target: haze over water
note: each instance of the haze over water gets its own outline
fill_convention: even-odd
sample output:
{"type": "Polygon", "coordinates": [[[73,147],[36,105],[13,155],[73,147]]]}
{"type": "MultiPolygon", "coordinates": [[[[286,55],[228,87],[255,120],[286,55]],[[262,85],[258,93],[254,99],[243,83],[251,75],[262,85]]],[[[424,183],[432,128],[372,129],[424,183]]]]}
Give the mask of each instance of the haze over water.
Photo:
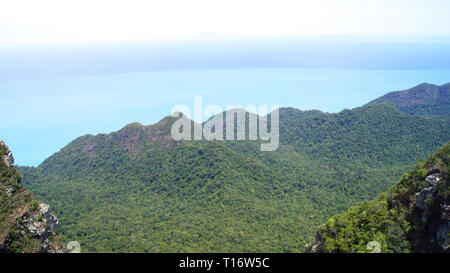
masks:
{"type": "Polygon", "coordinates": [[[238,69],[206,69],[155,71],[97,75],[70,76],[29,80],[20,80],[0,81],[0,94],[2,98],[2,109],[0,115],[0,136],[13,149],[17,164],[35,166],[77,137],[86,134],[107,133],[118,130],[127,124],[135,121],[145,124],[151,124],[170,114],[172,107],[178,104],[193,105],[193,96],[202,96],[204,104],[217,104],[223,108],[227,105],[275,104],[294,107],[304,110],[317,109],[328,112],[334,112],[360,106],[390,91],[406,89],[424,82],[443,84],[450,81],[450,69],[420,69],[398,70],[302,68],[242,68],[238,69]]]}

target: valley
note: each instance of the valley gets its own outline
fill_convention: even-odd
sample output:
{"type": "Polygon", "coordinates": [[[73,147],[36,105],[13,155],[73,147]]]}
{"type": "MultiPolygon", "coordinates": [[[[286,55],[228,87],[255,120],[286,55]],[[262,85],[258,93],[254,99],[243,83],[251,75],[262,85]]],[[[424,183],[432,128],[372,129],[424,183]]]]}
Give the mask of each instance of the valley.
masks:
{"type": "MultiPolygon", "coordinates": [[[[84,252],[303,252],[312,240],[317,226],[350,207],[372,199],[395,184],[418,160],[426,158],[449,140],[450,122],[444,110],[442,116],[424,111],[414,115],[401,111],[389,100],[331,114],[318,111],[303,111],[293,108],[280,108],[280,147],[274,152],[261,152],[258,143],[246,141],[177,141],[171,138],[170,129],[175,119],[169,116],[149,127],[135,122],[112,134],[87,135],[77,138],[37,167],[19,167],[25,187],[33,191],[38,199],[50,204],[60,219],[59,233],[66,239],[79,241],[84,252]]],[[[445,84],[446,90],[438,101],[446,101],[450,92],[445,84]]]]}

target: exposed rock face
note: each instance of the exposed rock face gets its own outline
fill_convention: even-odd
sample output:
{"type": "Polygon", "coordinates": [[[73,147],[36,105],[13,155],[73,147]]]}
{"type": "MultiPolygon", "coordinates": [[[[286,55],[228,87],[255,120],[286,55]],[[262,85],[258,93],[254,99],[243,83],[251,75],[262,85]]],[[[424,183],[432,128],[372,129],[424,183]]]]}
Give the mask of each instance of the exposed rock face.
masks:
{"type": "Polygon", "coordinates": [[[416,207],[421,208],[419,209],[423,210],[423,214],[422,221],[425,222],[428,220],[429,203],[432,199],[436,191],[436,186],[439,182],[439,177],[435,175],[428,175],[425,180],[427,183],[426,185],[420,192],[416,193],[416,207]]]}
{"type": "Polygon", "coordinates": [[[51,230],[52,231],[54,231],[59,222],[55,215],[51,213],[51,209],[49,205],[41,203],[40,206],[40,213],[47,219],[48,219],[51,230]]]}
{"type": "Polygon", "coordinates": [[[439,176],[440,171],[427,176],[425,180],[427,183],[420,192],[416,193],[416,203],[415,201],[416,210],[415,214],[420,220],[423,226],[420,230],[414,231],[411,233],[414,246],[421,252],[440,252],[449,251],[448,240],[448,234],[450,231],[450,209],[449,198],[448,196],[444,197],[439,196],[438,189],[443,179],[439,176]]]}
{"type": "Polygon", "coordinates": [[[7,187],[5,191],[6,195],[9,197],[11,197],[14,193],[15,192],[14,188],[10,187],[7,187]]]}
{"type": "Polygon", "coordinates": [[[322,245],[323,239],[319,231],[316,231],[315,236],[315,240],[314,244],[310,245],[306,245],[306,252],[311,253],[317,253],[322,245]]]}
{"type": "Polygon", "coordinates": [[[25,189],[20,182],[20,175],[17,170],[13,167],[14,159],[10,150],[4,143],[0,141],[0,218],[0,252],[34,252],[59,253],[67,251],[62,241],[54,231],[59,221],[51,211],[49,205],[37,202],[33,197],[32,193],[25,189]]]}
{"type": "Polygon", "coordinates": [[[14,163],[14,158],[11,151],[10,150],[5,144],[3,141],[0,141],[0,145],[6,147],[6,149],[4,153],[1,156],[4,163],[7,167],[12,167],[14,163]]]}
{"type": "MultiPolygon", "coordinates": [[[[40,252],[55,253],[63,253],[68,251],[62,245],[52,243],[51,237],[56,235],[54,231],[58,223],[58,220],[54,214],[52,213],[49,205],[42,203],[40,203],[37,209],[33,211],[29,210],[24,214],[16,220],[16,224],[15,228],[20,231],[20,235],[24,236],[28,235],[40,240],[41,244],[40,248],[40,252]]],[[[7,238],[7,244],[12,242],[13,238],[7,238]]]]}

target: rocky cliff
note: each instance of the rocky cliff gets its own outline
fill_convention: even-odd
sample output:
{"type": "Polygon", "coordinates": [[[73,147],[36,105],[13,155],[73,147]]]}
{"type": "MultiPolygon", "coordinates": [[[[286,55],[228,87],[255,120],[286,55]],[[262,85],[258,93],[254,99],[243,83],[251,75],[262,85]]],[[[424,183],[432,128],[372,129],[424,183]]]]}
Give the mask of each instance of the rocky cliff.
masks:
{"type": "Polygon", "coordinates": [[[426,185],[420,191],[415,194],[415,198],[412,220],[416,223],[408,235],[412,245],[412,248],[419,252],[437,252],[450,251],[449,246],[449,240],[448,236],[450,232],[450,197],[448,193],[448,173],[441,174],[441,170],[437,168],[431,171],[425,179],[426,185]],[[442,194],[442,189],[446,190],[447,194],[442,194]]]}
{"type": "Polygon", "coordinates": [[[314,244],[307,247],[310,252],[374,252],[411,252],[426,253],[449,252],[450,216],[450,143],[446,143],[437,153],[433,155],[425,162],[420,161],[410,173],[404,175],[400,182],[383,194],[376,200],[365,203],[358,207],[354,207],[343,213],[333,217],[317,230],[314,244]]]}
{"type": "Polygon", "coordinates": [[[21,184],[21,174],[13,167],[14,159],[10,150],[1,140],[0,142],[0,244],[0,252],[17,252],[21,253],[40,252],[54,253],[67,251],[62,241],[55,231],[58,221],[48,205],[39,202],[34,199],[32,193],[25,189],[21,184]]]}

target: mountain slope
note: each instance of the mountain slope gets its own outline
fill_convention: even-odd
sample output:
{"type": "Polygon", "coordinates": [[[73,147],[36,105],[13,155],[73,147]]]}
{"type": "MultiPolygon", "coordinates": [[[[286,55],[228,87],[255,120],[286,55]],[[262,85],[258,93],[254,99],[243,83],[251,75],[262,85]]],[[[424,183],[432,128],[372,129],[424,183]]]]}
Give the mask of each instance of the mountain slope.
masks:
{"type": "Polygon", "coordinates": [[[369,103],[369,104],[386,103],[390,103],[396,105],[399,110],[406,113],[414,115],[444,116],[449,117],[450,115],[450,83],[439,86],[431,84],[424,83],[422,84],[407,90],[401,91],[391,92],[369,103]]]}
{"type": "Polygon", "coordinates": [[[376,242],[381,252],[440,252],[449,251],[450,215],[450,142],[441,148],[425,162],[420,162],[394,186],[385,193],[381,194],[376,200],[365,203],[358,207],[354,207],[343,213],[335,216],[318,229],[316,235],[316,243],[309,248],[313,252],[368,252],[373,251],[369,244],[376,242]]]}
{"type": "Polygon", "coordinates": [[[334,114],[285,108],[280,110],[280,148],[273,152],[261,152],[257,142],[245,141],[176,141],[170,138],[170,128],[175,119],[168,117],[151,127],[135,123],[109,135],[85,136],[78,138],[36,168],[21,167],[25,185],[41,199],[49,202],[61,218],[61,232],[66,239],[81,241],[83,251],[90,252],[290,252],[303,251],[306,243],[312,239],[316,225],[348,207],[373,198],[388,187],[419,158],[424,158],[448,140],[449,122],[434,118],[408,115],[387,104],[376,104],[334,114]]]}
{"type": "Polygon", "coordinates": [[[32,193],[24,188],[21,184],[21,176],[13,166],[14,160],[11,152],[7,146],[0,140],[0,252],[62,252],[66,251],[60,238],[54,233],[54,229],[58,223],[56,217],[51,213],[48,205],[36,201],[33,197],[32,193]]]}

